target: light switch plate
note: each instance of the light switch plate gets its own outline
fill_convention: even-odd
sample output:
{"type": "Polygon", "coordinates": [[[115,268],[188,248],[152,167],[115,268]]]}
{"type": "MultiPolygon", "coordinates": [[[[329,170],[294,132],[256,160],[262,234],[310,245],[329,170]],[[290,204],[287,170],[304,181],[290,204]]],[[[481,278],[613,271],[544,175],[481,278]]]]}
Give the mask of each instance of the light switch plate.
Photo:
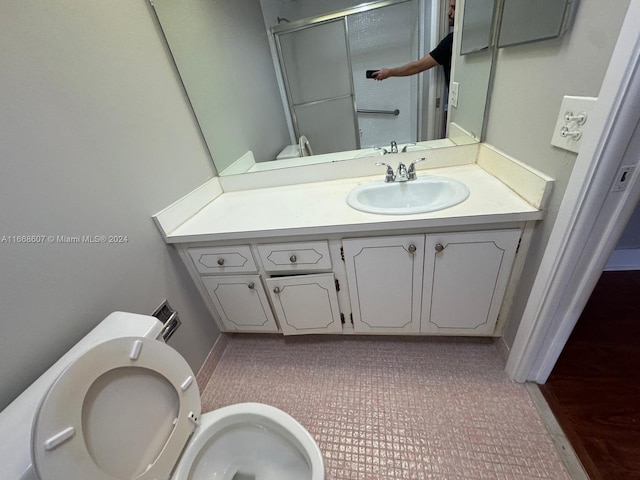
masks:
{"type": "Polygon", "coordinates": [[[585,132],[588,132],[589,116],[597,99],[598,98],[592,97],[564,96],[557,121],[554,129],[551,141],[552,145],[578,154],[585,132]],[[563,130],[565,133],[563,137],[563,130]]]}
{"type": "Polygon", "coordinates": [[[450,105],[455,108],[457,108],[459,89],[459,83],[457,82],[451,82],[450,91],[450,105]]]}

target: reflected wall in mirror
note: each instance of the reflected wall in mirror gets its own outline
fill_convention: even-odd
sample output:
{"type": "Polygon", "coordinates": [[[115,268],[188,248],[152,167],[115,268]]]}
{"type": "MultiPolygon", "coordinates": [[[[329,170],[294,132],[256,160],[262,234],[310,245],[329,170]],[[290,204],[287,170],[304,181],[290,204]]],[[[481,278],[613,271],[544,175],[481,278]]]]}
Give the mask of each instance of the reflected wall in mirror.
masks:
{"type": "MultiPolygon", "coordinates": [[[[419,58],[436,46],[446,30],[446,10],[449,0],[390,0],[361,4],[357,1],[271,0],[151,0],[218,173],[227,174],[382,154],[374,148],[396,142],[401,146],[427,141],[407,149],[429,148],[454,144],[447,140],[435,140],[444,137],[446,92],[440,68],[414,76],[378,82],[365,78],[365,70],[400,65],[419,58]],[[327,60],[325,42],[339,40],[343,62],[337,66],[334,58],[327,60]],[[367,112],[400,110],[400,116],[367,112]],[[311,148],[299,148],[299,139],[308,139],[311,148]],[[341,71],[339,88],[329,89],[338,76],[341,71]],[[297,99],[291,92],[296,88],[302,91],[297,99]],[[301,38],[300,33],[310,33],[310,38],[301,38]]],[[[483,118],[490,70],[491,55],[464,61],[469,65],[453,68],[461,87],[456,110],[448,114],[478,141],[482,129],[475,126],[483,118]],[[467,81],[461,80],[465,72],[475,75],[467,81]]]]}
{"type": "Polygon", "coordinates": [[[479,0],[475,1],[466,1],[464,4],[464,13],[461,40],[460,54],[465,55],[471,53],[478,52],[489,48],[491,41],[491,37],[494,14],[494,0],[479,0]]]}
{"type": "Polygon", "coordinates": [[[567,27],[573,6],[577,0],[537,0],[533,3],[529,0],[503,0],[502,16],[498,46],[503,47],[547,39],[555,38],[563,34],[567,27]]]}

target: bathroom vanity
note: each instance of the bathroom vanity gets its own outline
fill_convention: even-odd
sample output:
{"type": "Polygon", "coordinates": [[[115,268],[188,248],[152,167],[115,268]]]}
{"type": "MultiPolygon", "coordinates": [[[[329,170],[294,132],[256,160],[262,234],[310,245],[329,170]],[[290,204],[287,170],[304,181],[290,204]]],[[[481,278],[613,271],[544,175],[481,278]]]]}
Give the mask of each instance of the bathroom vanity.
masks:
{"type": "MultiPolygon", "coordinates": [[[[485,145],[472,145],[433,152],[428,160],[419,164],[418,176],[436,175],[456,179],[468,187],[469,197],[458,205],[434,212],[402,215],[385,215],[361,212],[347,205],[348,192],[367,182],[379,181],[385,174],[371,158],[343,165],[319,165],[321,181],[316,181],[293,183],[290,170],[286,181],[274,175],[255,177],[251,186],[246,177],[217,177],[153,217],[168,243],[175,246],[221,331],[296,334],[400,334],[497,336],[502,332],[535,223],[540,220],[553,181],[485,145]]],[[[420,155],[407,153],[384,159],[409,163],[420,155]]]]}

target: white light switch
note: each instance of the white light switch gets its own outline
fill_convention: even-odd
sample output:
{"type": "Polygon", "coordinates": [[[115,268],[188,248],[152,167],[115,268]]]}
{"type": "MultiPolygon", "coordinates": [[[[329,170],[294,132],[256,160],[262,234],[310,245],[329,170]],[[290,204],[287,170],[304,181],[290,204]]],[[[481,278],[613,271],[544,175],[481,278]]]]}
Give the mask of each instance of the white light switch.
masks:
{"type": "Polygon", "coordinates": [[[457,108],[459,89],[459,83],[457,82],[451,82],[450,91],[450,105],[455,108],[457,108]]]}
{"type": "Polygon", "coordinates": [[[584,134],[586,127],[589,122],[589,116],[597,99],[596,97],[590,97],[564,96],[551,141],[551,145],[578,153],[584,134]]]}

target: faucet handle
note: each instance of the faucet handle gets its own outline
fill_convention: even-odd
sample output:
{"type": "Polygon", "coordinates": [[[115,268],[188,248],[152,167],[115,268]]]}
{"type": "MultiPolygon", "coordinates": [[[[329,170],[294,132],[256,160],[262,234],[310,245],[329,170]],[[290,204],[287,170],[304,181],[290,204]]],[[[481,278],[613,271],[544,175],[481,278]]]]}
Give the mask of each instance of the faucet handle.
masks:
{"type": "Polygon", "coordinates": [[[406,153],[409,146],[414,146],[417,144],[415,143],[409,143],[403,146],[401,151],[402,153],[406,153]]]}
{"type": "Polygon", "coordinates": [[[389,153],[386,148],[380,147],[374,147],[374,151],[381,151],[383,156],[389,153]]]}
{"type": "Polygon", "coordinates": [[[386,168],[385,182],[392,182],[395,180],[395,176],[393,170],[393,168],[389,164],[382,162],[378,162],[377,161],[376,166],[385,166],[386,168]]]}
{"type": "Polygon", "coordinates": [[[426,159],[427,158],[423,157],[419,159],[412,162],[409,166],[408,172],[407,172],[409,179],[410,180],[414,180],[418,177],[417,176],[415,168],[415,163],[417,163],[426,159]]]}

